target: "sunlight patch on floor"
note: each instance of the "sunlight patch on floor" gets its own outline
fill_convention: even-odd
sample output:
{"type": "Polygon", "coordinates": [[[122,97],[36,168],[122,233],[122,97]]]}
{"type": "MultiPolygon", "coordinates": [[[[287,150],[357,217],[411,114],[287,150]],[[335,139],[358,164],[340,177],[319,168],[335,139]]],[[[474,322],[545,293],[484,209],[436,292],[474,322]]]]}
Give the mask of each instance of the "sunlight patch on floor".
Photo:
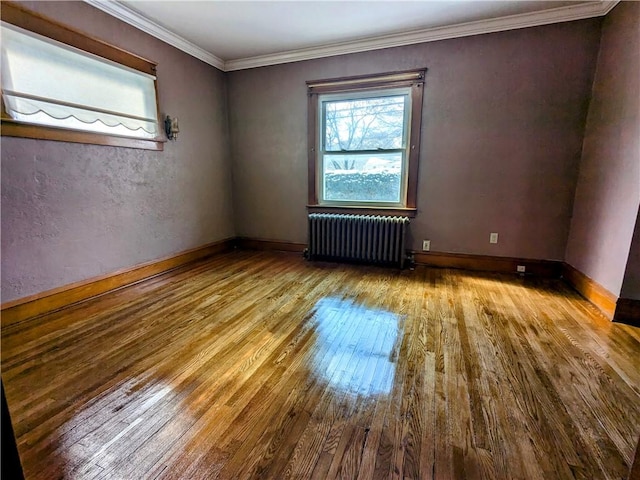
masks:
{"type": "Polygon", "coordinates": [[[353,394],[366,395],[376,395],[390,392],[395,374],[396,352],[401,337],[399,316],[386,310],[371,308],[356,303],[351,299],[344,299],[336,297],[325,297],[316,303],[317,337],[318,348],[312,368],[319,368],[318,374],[335,389],[353,394]]]}

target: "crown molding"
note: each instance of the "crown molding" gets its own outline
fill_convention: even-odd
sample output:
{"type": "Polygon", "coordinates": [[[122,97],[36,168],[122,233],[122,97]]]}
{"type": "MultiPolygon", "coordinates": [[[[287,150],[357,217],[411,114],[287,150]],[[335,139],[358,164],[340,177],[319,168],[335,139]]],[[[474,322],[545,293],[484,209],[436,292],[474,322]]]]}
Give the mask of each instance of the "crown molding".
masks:
{"type": "Polygon", "coordinates": [[[608,14],[621,0],[600,0],[602,4],[602,12],[601,16],[604,16],[608,14]]]}
{"type": "Polygon", "coordinates": [[[541,11],[446,26],[423,29],[353,41],[343,42],[321,46],[225,61],[148,19],[126,6],[114,0],[83,0],[87,3],[159,39],[223,71],[233,71],[354,53],[482,34],[491,33],[597,17],[607,15],[621,0],[601,0],[597,2],[582,3],[541,11]]]}
{"type": "Polygon", "coordinates": [[[606,0],[595,3],[584,3],[537,12],[515,15],[493,19],[477,21],[442,27],[437,27],[381,36],[362,40],[338,43],[317,47],[288,51],[276,54],[264,55],[240,59],[225,62],[225,71],[232,71],[347,54],[442,40],[511,30],[596,17],[606,15],[620,0],[606,0]]]}
{"type": "Polygon", "coordinates": [[[225,64],[224,60],[190,42],[182,37],[146,18],[137,12],[118,2],[110,0],[84,0],[84,2],[89,4],[131,25],[200,60],[225,72],[225,64]]]}

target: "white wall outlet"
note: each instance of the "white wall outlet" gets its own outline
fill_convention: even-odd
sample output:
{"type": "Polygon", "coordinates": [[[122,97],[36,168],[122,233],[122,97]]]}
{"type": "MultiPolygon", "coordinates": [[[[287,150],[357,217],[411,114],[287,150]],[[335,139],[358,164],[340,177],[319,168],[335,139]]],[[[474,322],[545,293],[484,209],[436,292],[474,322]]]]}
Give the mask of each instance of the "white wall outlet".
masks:
{"type": "Polygon", "coordinates": [[[520,273],[525,273],[526,269],[526,266],[522,265],[517,265],[517,272],[520,273]]]}
{"type": "Polygon", "coordinates": [[[498,233],[490,233],[490,238],[489,242],[492,244],[497,244],[498,242],[498,233]]]}
{"type": "Polygon", "coordinates": [[[423,240],[422,250],[425,251],[430,251],[430,240],[423,240]]]}

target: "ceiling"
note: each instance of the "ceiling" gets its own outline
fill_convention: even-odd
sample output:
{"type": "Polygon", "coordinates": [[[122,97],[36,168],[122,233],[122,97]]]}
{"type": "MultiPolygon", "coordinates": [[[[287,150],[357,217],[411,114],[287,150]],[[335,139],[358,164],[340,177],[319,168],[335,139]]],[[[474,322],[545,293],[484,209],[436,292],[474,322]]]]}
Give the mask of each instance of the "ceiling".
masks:
{"type": "Polygon", "coordinates": [[[605,15],[618,2],[606,0],[575,1],[509,1],[505,0],[405,1],[399,0],[311,1],[136,1],[84,0],[89,3],[141,29],[222,70],[227,71],[409,44],[520,28],[605,15]]]}

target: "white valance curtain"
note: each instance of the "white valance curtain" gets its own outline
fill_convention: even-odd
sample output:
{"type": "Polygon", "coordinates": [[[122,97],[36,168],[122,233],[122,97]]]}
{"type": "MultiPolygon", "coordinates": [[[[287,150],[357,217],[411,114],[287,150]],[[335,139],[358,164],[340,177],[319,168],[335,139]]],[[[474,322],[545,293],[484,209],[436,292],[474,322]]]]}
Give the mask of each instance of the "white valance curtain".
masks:
{"type": "Polygon", "coordinates": [[[159,136],[155,84],[155,77],[27,31],[2,22],[2,94],[6,112],[15,120],[43,125],[142,138],[155,138],[159,136]]]}

